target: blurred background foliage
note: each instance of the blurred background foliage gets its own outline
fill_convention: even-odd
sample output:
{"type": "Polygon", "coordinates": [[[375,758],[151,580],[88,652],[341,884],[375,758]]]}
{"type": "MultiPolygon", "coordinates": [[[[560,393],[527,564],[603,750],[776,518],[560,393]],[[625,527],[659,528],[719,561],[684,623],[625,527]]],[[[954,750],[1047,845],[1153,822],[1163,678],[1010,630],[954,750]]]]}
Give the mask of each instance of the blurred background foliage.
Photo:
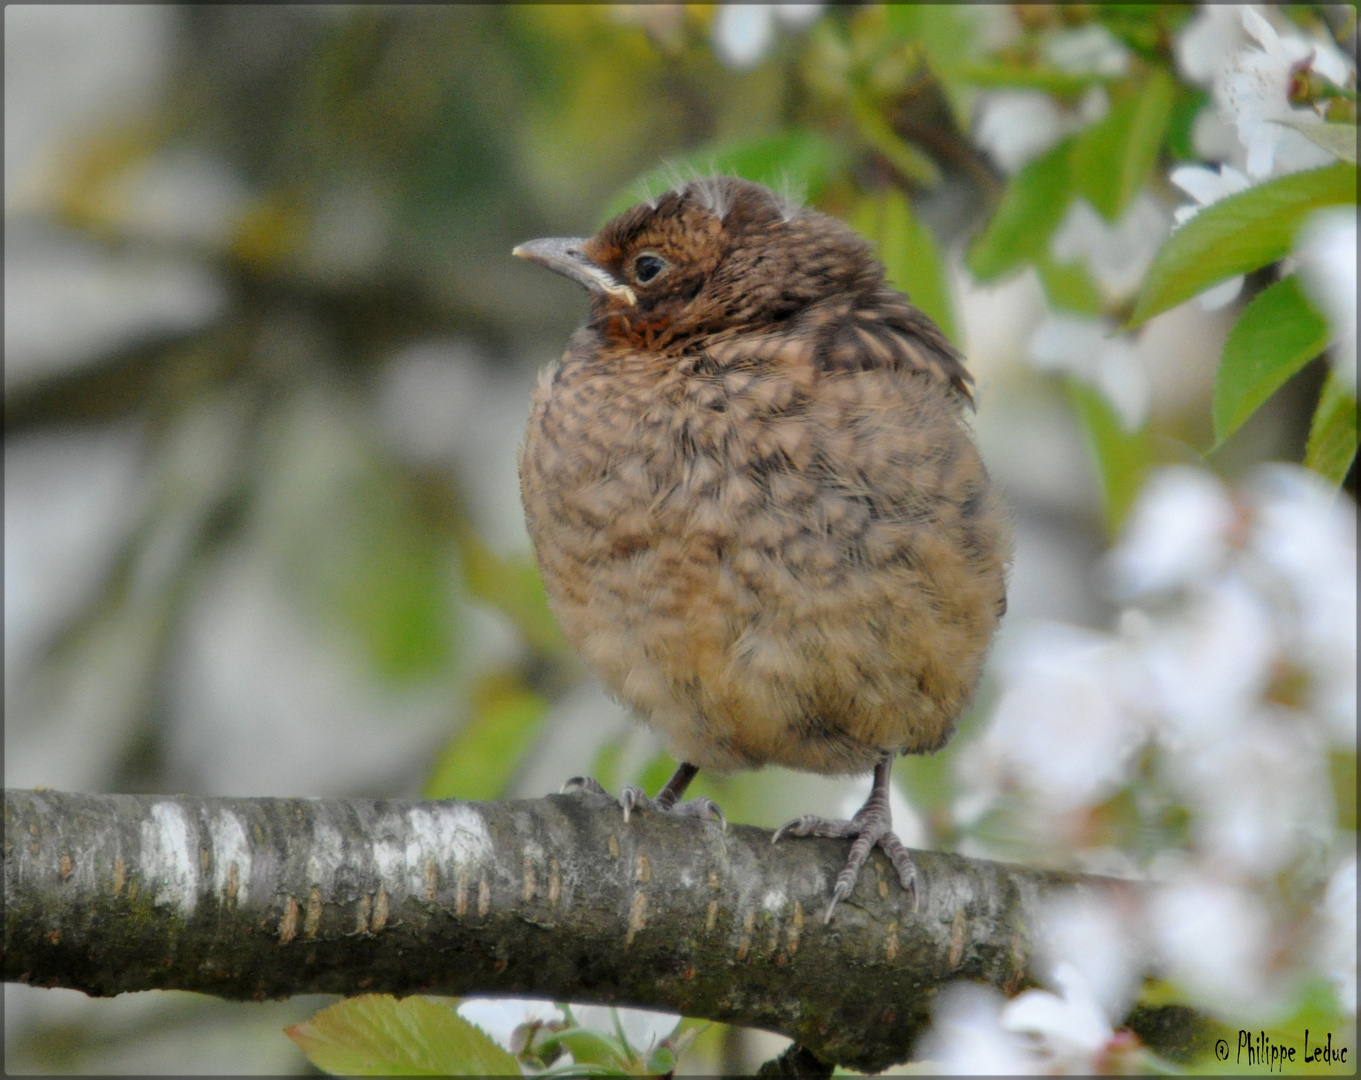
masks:
{"type": "MultiPolygon", "coordinates": [[[[1220,311],[1137,299],[1179,199],[1167,169],[1207,158],[1195,126],[1213,107],[1211,88],[1185,76],[1173,53],[1194,9],[1160,5],[874,6],[744,9],[694,4],[591,6],[384,6],[6,7],[6,784],[92,790],[487,798],[542,795],[576,772],[658,788],[673,764],[585,675],[549,615],[520,520],[514,460],[536,371],[559,352],[585,309],[580,291],[508,257],[513,244],[537,236],[588,233],[631,202],[695,172],[730,171],[786,189],[853,224],[876,243],[892,280],[965,346],[980,384],[979,441],[1017,516],[1018,549],[1006,635],[1040,619],[1103,627],[1119,607],[1097,587],[1098,559],[1158,465],[1205,464],[1231,481],[1262,460],[1303,460],[1354,495],[1355,398],[1328,376],[1326,322],[1297,295],[1274,300],[1300,330],[1278,356],[1243,355],[1237,382],[1215,374],[1239,310],[1271,289],[1280,250],[1243,256],[1244,298],[1220,311]],[[1019,91],[1048,102],[1049,145],[1026,148],[1027,126],[1000,107],[1019,91]],[[1065,360],[1083,340],[1123,343],[1106,369],[1065,360]],[[1104,329],[1085,340],[1057,315],[1104,329]]],[[[278,1031],[318,1003],[284,1002],[265,1022],[219,1003],[150,999],[87,1004],[6,986],[9,1067],[106,1071],[297,1071],[303,1061],[278,1031]]],[[[895,812],[908,843],[954,848],[1000,827],[997,814],[962,824],[957,759],[998,699],[991,679],[951,748],[897,767],[908,800],[895,812]]],[[[854,810],[865,785],[772,771],[697,781],[735,820],[772,826],[797,813],[854,810]]],[[[1154,832],[1137,783],[1100,804],[1088,824],[1111,844],[1145,852],[1186,843],[1185,811],[1170,803],[1154,832]]],[[[746,1069],[779,1044],[716,1026],[693,1042],[686,1068],[746,1069]]],[[[1292,26],[1355,50],[1354,10],[1303,4],[1280,17],[1292,26]]],[[[1173,266],[1186,298],[1217,282],[1173,266]]],[[[1040,857],[1004,828],[993,851],[1040,857]]],[[[1339,791],[1355,783],[1355,749],[1338,757],[1339,791]]]]}

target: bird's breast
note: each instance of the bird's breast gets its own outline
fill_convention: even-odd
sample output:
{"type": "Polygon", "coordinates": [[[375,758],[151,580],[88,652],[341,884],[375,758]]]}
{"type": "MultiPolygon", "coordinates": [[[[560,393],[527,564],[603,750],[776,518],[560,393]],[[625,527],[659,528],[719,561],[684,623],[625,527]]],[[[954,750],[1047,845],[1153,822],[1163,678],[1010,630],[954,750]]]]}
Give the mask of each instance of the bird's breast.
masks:
{"type": "Polygon", "coordinates": [[[821,375],[810,365],[748,365],[708,371],[644,356],[607,365],[569,354],[561,367],[540,382],[520,463],[526,515],[548,594],[565,633],[612,691],[636,707],[686,760],[719,768],[773,761],[826,772],[866,768],[884,748],[920,748],[939,744],[970,692],[1000,605],[1009,539],[981,465],[944,386],[925,377],[878,370],[821,375]]]}

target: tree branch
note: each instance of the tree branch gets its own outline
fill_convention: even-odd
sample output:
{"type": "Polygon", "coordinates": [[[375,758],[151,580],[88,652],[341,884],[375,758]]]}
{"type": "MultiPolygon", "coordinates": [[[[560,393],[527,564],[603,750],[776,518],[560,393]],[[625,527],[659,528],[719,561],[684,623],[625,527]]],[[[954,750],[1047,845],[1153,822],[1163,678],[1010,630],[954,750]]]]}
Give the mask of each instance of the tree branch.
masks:
{"type": "Polygon", "coordinates": [[[602,797],[574,795],[515,802],[410,802],[356,799],[246,799],[72,794],[49,791],[5,791],[3,979],[104,995],[155,988],[191,990],[231,999],[265,999],[304,993],[501,994],[648,1007],[784,1033],[832,1062],[873,1071],[906,1059],[943,982],[970,978],[1012,992],[1027,984],[1032,932],[1041,904],[1057,890],[1130,890],[1132,883],[917,851],[919,904],[903,893],[888,862],[877,851],[829,926],[820,919],[846,848],[842,841],[796,838],[772,846],[765,830],[641,813],[625,825],[616,804],[602,797]]]}

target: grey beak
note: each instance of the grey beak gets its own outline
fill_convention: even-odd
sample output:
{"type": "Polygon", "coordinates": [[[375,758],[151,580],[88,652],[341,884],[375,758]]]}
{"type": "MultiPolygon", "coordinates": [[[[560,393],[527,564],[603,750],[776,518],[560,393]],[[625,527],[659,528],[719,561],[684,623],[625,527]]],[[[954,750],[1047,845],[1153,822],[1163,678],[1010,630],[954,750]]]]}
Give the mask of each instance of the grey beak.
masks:
{"type": "Polygon", "coordinates": [[[546,238],[526,242],[514,247],[512,254],[564,275],[591,290],[622,298],[630,305],[636,303],[635,295],[630,287],[620,282],[610,273],[587,258],[582,249],[587,242],[586,238],[546,238]]]}

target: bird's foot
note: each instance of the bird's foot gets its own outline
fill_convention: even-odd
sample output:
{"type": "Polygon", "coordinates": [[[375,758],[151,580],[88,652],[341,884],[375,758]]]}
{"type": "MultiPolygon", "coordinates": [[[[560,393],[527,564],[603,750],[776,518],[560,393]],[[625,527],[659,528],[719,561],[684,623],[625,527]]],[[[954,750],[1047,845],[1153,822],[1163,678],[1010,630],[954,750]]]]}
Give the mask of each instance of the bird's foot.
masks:
{"type": "MultiPolygon", "coordinates": [[[[622,809],[624,820],[628,822],[633,811],[643,810],[715,821],[726,831],[727,823],[721,808],[711,799],[702,797],[682,802],[678,798],[696,771],[692,766],[683,765],[655,798],[651,798],[640,788],[634,785],[627,785],[622,788],[618,801],[622,809]]],[[[608,796],[608,792],[593,778],[580,776],[569,780],[563,785],[562,794],[579,792],[608,796]]]]}
{"type": "Polygon", "coordinates": [[[913,894],[914,908],[918,900],[915,865],[906,848],[893,831],[887,790],[889,758],[875,770],[875,783],[868,800],[851,820],[828,819],[812,815],[802,816],[787,823],[774,834],[772,842],[777,842],[785,835],[854,839],[847,863],[836,879],[832,897],[823,917],[824,924],[829,923],[837,904],[850,894],[872,849],[877,846],[883,850],[897,872],[902,889],[913,894]]]}
{"type": "Polygon", "coordinates": [[[897,871],[902,889],[913,893],[915,903],[915,866],[906,848],[892,830],[890,817],[867,805],[849,821],[828,819],[811,815],[797,818],[781,827],[774,835],[773,842],[785,835],[842,838],[854,838],[849,858],[836,880],[831,900],[823,916],[823,923],[829,922],[837,904],[850,894],[873,847],[878,846],[884,851],[897,871]]]}
{"type": "Polygon", "coordinates": [[[712,799],[701,797],[682,802],[675,798],[667,799],[665,789],[655,798],[649,798],[642,789],[634,785],[627,785],[622,788],[619,801],[623,809],[624,821],[628,821],[633,810],[647,810],[670,814],[675,816],[692,817],[718,822],[725,831],[728,823],[721,809],[712,799]]]}

